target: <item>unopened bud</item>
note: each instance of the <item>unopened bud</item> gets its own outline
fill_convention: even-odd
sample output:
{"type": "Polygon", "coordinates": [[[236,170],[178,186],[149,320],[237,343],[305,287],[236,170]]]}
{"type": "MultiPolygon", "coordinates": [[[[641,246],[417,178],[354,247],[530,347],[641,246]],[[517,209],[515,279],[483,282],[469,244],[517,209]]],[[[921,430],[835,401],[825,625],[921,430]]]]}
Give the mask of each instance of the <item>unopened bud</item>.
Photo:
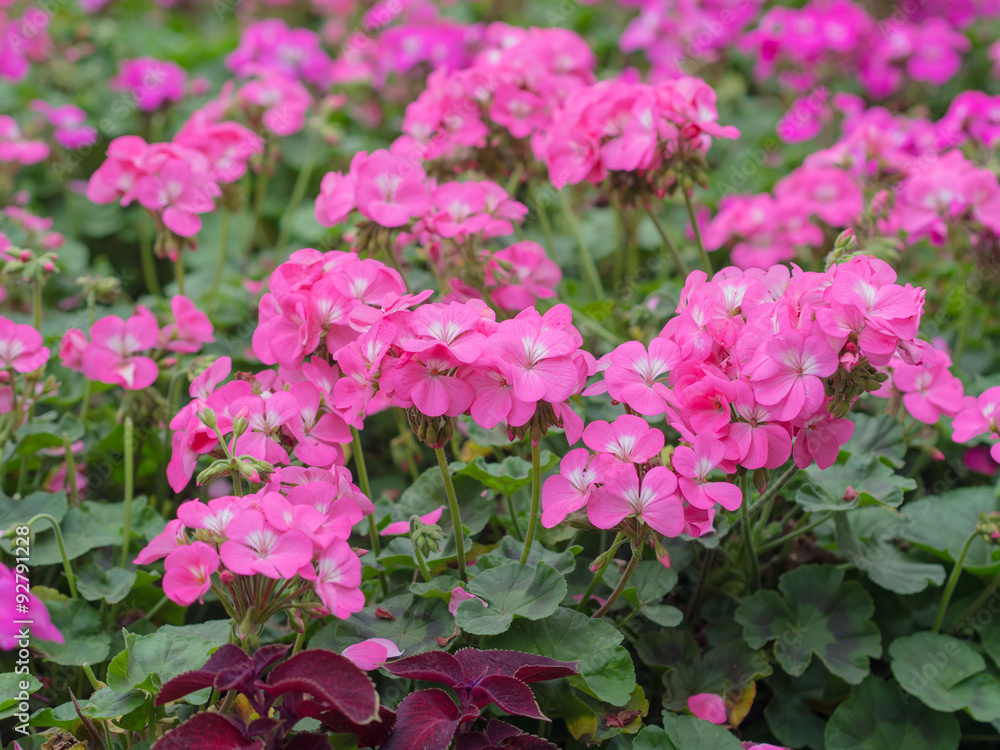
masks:
{"type": "Polygon", "coordinates": [[[211,429],[215,429],[217,426],[217,416],[213,409],[206,407],[199,413],[199,418],[203,424],[211,429]]]}

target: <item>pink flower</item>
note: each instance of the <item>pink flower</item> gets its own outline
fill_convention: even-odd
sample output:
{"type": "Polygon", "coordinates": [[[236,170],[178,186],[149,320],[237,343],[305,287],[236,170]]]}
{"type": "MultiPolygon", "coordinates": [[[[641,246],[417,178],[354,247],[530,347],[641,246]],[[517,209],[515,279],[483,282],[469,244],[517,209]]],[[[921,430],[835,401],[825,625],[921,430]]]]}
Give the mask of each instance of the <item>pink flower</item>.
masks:
{"type": "Polygon", "coordinates": [[[119,199],[125,207],[133,201],[138,180],[145,174],[143,163],[149,146],[142,138],[132,135],[117,137],[108,144],[107,158],[91,176],[86,189],[87,198],[97,204],[111,203],[119,199]]]}
{"type": "Polygon", "coordinates": [[[173,62],[159,60],[149,57],[119,60],[119,75],[108,81],[112,90],[131,92],[138,107],[144,111],[155,111],[167,103],[179,101],[183,98],[187,75],[185,70],[173,62]]]}
{"type": "Polygon", "coordinates": [[[961,409],[964,398],[964,388],[961,381],[950,372],[951,362],[950,358],[944,351],[936,351],[933,364],[924,363],[917,365],[900,363],[893,369],[893,386],[904,394],[903,403],[908,412],[916,419],[927,424],[937,424],[942,414],[955,417],[961,409]]]}
{"type": "Polygon", "coordinates": [[[448,608],[450,613],[453,617],[457,616],[458,607],[462,602],[470,600],[479,601],[483,608],[488,608],[487,602],[481,598],[467,591],[459,585],[452,588],[448,608]]]}
{"type": "Polygon", "coordinates": [[[807,419],[796,431],[793,449],[793,459],[798,468],[807,468],[814,460],[818,468],[825,469],[835,463],[841,446],[849,441],[853,433],[854,423],[848,419],[835,419],[823,409],[807,419]]]}
{"type": "Polygon", "coordinates": [[[47,609],[43,602],[34,595],[24,589],[24,578],[18,578],[15,571],[0,562],[0,650],[8,651],[27,647],[28,643],[20,635],[21,631],[26,628],[30,630],[32,638],[60,643],[64,643],[64,637],[52,623],[47,609]],[[31,620],[31,625],[15,624],[15,620],[31,620]],[[18,596],[26,596],[26,602],[18,602],[18,596]],[[17,604],[26,606],[26,610],[18,609],[17,604]]]}
{"type": "Polygon", "coordinates": [[[40,333],[32,326],[25,324],[16,324],[5,317],[0,316],[0,365],[6,369],[21,373],[31,372],[44,366],[49,360],[50,350],[42,345],[43,341],[40,333]]]}
{"type": "Polygon", "coordinates": [[[147,565],[165,557],[186,542],[185,527],[178,518],[167,522],[163,531],[152,539],[140,552],[132,562],[137,565],[147,565]]]}
{"type": "MultiPolygon", "coordinates": [[[[381,536],[408,534],[410,530],[410,521],[404,521],[392,522],[379,532],[381,536]]],[[[437,524],[443,514],[444,506],[442,506],[426,514],[420,516],[421,522],[428,525],[433,524],[437,524]]]]}
{"type": "Polygon", "coordinates": [[[698,718],[719,725],[727,724],[728,716],[724,699],[719,695],[708,693],[699,693],[688,698],[687,705],[692,714],[698,718]]]}
{"type": "Polygon", "coordinates": [[[300,415],[300,405],[291,393],[281,391],[264,398],[252,396],[240,402],[238,408],[246,407],[249,421],[249,429],[237,439],[236,446],[237,453],[250,455],[273,464],[289,464],[289,457],[281,443],[281,428],[300,415]]]}
{"type": "Polygon", "coordinates": [[[426,211],[429,205],[428,191],[424,182],[425,174],[423,168],[417,163],[391,155],[387,150],[378,150],[369,155],[357,169],[356,203],[361,214],[384,227],[399,227],[426,211]]]}
{"type": "Polygon", "coordinates": [[[211,586],[211,576],[219,569],[220,559],[214,548],[202,541],[196,541],[191,544],[181,546],[167,555],[164,565],[166,570],[163,580],[164,593],[173,601],[183,606],[191,606],[196,600],[203,603],[205,594],[211,586]]]}
{"type": "Polygon", "coordinates": [[[659,455],[664,445],[664,434],[658,429],[653,428],[641,417],[626,414],[619,417],[611,424],[601,420],[592,422],[584,428],[583,439],[585,444],[599,455],[600,465],[604,471],[608,471],[622,464],[637,463],[642,464],[659,455]]]}
{"type": "MultiPolygon", "coordinates": [[[[667,374],[678,365],[681,358],[678,346],[666,338],[653,338],[647,350],[639,341],[630,341],[619,346],[606,357],[607,368],[604,373],[604,381],[608,394],[615,400],[626,404],[640,414],[647,416],[656,416],[666,413],[669,404],[674,400],[665,383],[667,374]]],[[[601,392],[596,386],[586,390],[585,395],[601,392]]]]}
{"type": "Polygon", "coordinates": [[[329,227],[335,226],[343,222],[351,211],[355,208],[355,196],[357,184],[357,178],[354,174],[343,175],[339,172],[326,173],[321,183],[320,192],[315,201],[315,218],[319,224],[329,227]]]}
{"type": "Polygon", "coordinates": [[[88,344],[87,336],[82,330],[75,328],[70,328],[64,334],[60,344],[59,357],[62,365],[68,369],[78,372],[82,372],[83,366],[83,354],[88,344]]]}
{"type": "Polygon", "coordinates": [[[636,517],[656,531],[668,537],[678,537],[683,531],[685,522],[683,506],[676,494],[677,478],[670,470],[662,466],[651,468],[640,481],[635,466],[629,463],[606,476],[604,486],[594,493],[587,507],[588,517],[593,525],[599,528],[613,528],[627,517],[636,517]]]}
{"type": "Polygon", "coordinates": [[[709,436],[699,436],[694,438],[691,447],[681,446],[675,449],[671,457],[671,463],[679,476],[678,483],[681,495],[693,506],[703,509],[709,509],[718,504],[731,511],[738,509],[743,501],[742,492],[736,485],[726,482],[711,482],[707,479],[709,475],[724,459],[726,450],[722,442],[709,436]]]}
{"type": "Polygon", "coordinates": [[[221,558],[226,567],[235,573],[243,575],[261,574],[272,579],[290,579],[313,558],[313,545],[306,535],[296,530],[280,531],[268,523],[260,511],[247,509],[235,516],[226,527],[227,539],[220,548],[221,558]]]}
{"type": "Polygon", "coordinates": [[[730,423],[726,442],[728,446],[726,458],[739,464],[748,469],[766,468],[773,469],[782,466],[788,459],[792,450],[792,441],[789,432],[784,426],[772,423],[771,410],[755,402],[752,389],[742,380],[735,384],[736,389],[733,407],[740,420],[730,423]]]}
{"type": "Polygon", "coordinates": [[[210,343],[214,341],[214,328],[207,315],[196,308],[194,302],[181,295],[176,295],[171,298],[171,308],[175,322],[167,325],[160,332],[161,348],[171,351],[185,353],[197,353],[205,343],[210,343]]]}
{"type": "MultiPolygon", "coordinates": [[[[988,433],[994,440],[1000,438],[1000,386],[995,386],[986,390],[976,399],[968,398],[964,407],[953,420],[953,434],[952,439],[957,443],[964,443],[984,433],[988,433]]],[[[991,451],[991,455],[995,461],[1000,462],[1000,442],[993,444],[991,451]]]]}
{"type": "Polygon", "coordinates": [[[315,572],[310,565],[305,567],[298,572],[302,578],[312,581],[317,594],[325,607],[335,616],[341,619],[346,619],[353,613],[360,611],[364,607],[365,598],[359,587],[361,583],[361,562],[346,541],[335,539],[321,554],[316,561],[315,572]]]}
{"type": "Polygon", "coordinates": [[[201,220],[197,214],[213,212],[215,205],[213,199],[221,195],[220,187],[206,170],[196,169],[188,160],[177,157],[168,157],[159,164],[154,173],[147,174],[139,179],[136,185],[136,194],[141,205],[149,210],[159,212],[163,222],[171,231],[182,237],[192,237],[201,230],[201,220]]]}
{"type": "Polygon", "coordinates": [[[773,407],[775,420],[784,421],[794,419],[801,414],[808,415],[819,409],[825,396],[822,378],[834,375],[839,365],[837,354],[821,336],[805,334],[797,330],[788,330],[769,340],[764,346],[765,357],[751,375],[756,400],[763,405],[773,407]]]}
{"type": "Polygon", "coordinates": [[[454,372],[461,363],[444,344],[434,344],[430,349],[401,359],[393,374],[393,386],[395,390],[393,402],[405,407],[411,404],[428,416],[458,416],[470,408],[474,398],[474,391],[468,383],[455,376],[454,372]]]}
{"type": "Polygon", "coordinates": [[[598,464],[586,449],[581,448],[571,450],[561,459],[560,472],[546,479],[542,487],[542,510],[541,523],[546,528],[551,528],[560,523],[571,513],[579,510],[587,505],[602,477],[598,464]]]}
{"type": "Polygon", "coordinates": [[[380,638],[371,638],[345,647],[341,654],[361,669],[367,671],[378,669],[390,658],[399,656],[403,653],[391,640],[380,638]]]}
{"type": "Polygon", "coordinates": [[[576,343],[566,331],[543,326],[543,317],[530,307],[513,319],[501,322],[495,334],[490,337],[490,349],[495,355],[494,364],[502,371],[513,388],[514,397],[532,403],[542,400],[552,403],[564,401],[575,392],[579,377],[577,368],[570,356],[578,348],[576,343]]]}
{"type": "Polygon", "coordinates": [[[494,303],[504,310],[520,311],[532,306],[540,299],[550,299],[556,297],[556,288],[560,283],[562,275],[558,265],[547,257],[544,247],[532,241],[522,241],[493,253],[487,266],[489,286],[496,286],[489,291],[494,303]]]}
{"type": "Polygon", "coordinates": [[[119,385],[129,390],[140,390],[154,384],[159,373],[156,361],[139,353],[149,351],[157,345],[159,330],[155,317],[147,308],[139,306],[135,314],[126,320],[115,316],[107,316],[95,322],[90,331],[91,341],[83,355],[83,372],[89,379],[105,383],[119,385]]]}

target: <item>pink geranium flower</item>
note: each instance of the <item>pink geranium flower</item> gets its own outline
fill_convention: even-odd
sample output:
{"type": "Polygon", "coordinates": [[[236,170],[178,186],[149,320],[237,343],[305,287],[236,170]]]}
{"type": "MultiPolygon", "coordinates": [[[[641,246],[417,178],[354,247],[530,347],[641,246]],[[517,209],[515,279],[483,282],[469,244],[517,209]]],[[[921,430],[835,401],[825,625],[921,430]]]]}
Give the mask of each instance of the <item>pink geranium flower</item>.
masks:
{"type": "Polygon", "coordinates": [[[208,316],[197,308],[191,300],[181,295],[176,295],[171,298],[171,308],[175,322],[166,325],[160,333],[161,343],[160,347],[170,351],[185,353],[197,353],[205,343],[210,343],[214,341],[214,328],[208,316]]]}
{"type": "MultiPolygon", "coordinates": [[[[964,443],[982,434],[987,433],[995,440],[1000,438],[1000,386],[995,386],[986,390],[976,399],[968,398],[964,407],[953,421],[953,440],[958,443],[964,443]]],[[[991,456],[995,461],[1000,462],[1000,442],[993,444],[991,451],[991,456]]]]}
{"type": "Polygon", "coordinates": [[[742,492],[736,485],[726,482],[708,482],[708,477],[713,470],[721,464],[725,456],[726,450],[722,442],[709,436],[699,436],[694,438],[691,447],[681,446],[675,449],[671,457],[671,461],[675,470],[679,476],[678,483],[681,495],[692,505],[698,508],[709,509],[718,504],[731,511],[738,509],[743,501],[742,492]]]}
{"type": "Polygon", "coordinates": [[[273,579],[290,579],[313,558],[313,545],[306,535],[294,529],[280,531],[268,523],[260,510],[247,509],[236,515],[226,527],[227,539],[220,548],[221,558],[226,567],[235,573],[246,575],[260,574],[273,579]]]}
{"type": "Polygon", "coordinates": [[[154,384],[160,372],[155,361],[141,353],[150,351],[157,345],[159,329],[154,315],[143,306],[139,306],[135,314],[126,320],[115,316],[107,316],[95,322],[90,331],[91,341],[82,356],[84,374],[91,380],[118,385],[130,390],[140,390],[154,384]]]}
{"type": "Polygon", "coordinates": [[[708,693],[699,693],[688,698],[687,705],[692,714],[698,718],[719,725],[727,724],[728,716],[724,699],[719,695],[708,693]]]}
{"type": "Polygon", "coordinates": [[[163,580],[164,592],[171,600],[183,606],[191,606],[196,600],[203,603],[205,594],[211,586],[211,576],[219,569],[220,561],[219,556],[213,547],[201,541],[196,541],[191,544],[180,546],[167,556],[164,564],[166,571],[163,580]]]}
{"type": "Polygon", "coordinates": [[[358,209],[365,217],[385,227],[399,227],[426,211],[429,205],[429,198],[423,169],[419,164],[391,155],[387,150],[378,150],[369,155],[357,170],[356,200],[358,209]]]}
{"type": "Polygon", "coordinates": [[[619,417],[611,424],[600,420],[592,422],[584,428],[583,437],[584,443],[592,450],[600,454],[601,467],[606,471],[621,464],[638,463],[645,463],[661,452],[664,445],[664,434],[658,429],[653,428],[641,417],[626,414],[619,417]]]}
{"type": "Polygon", "coordinates": [[[64,643],[64,637],[53,624],[45,604],[32,593],[27,593],[27,611],[16,609],[16,595],[24,593],[23,579],[18,579],[14,571],[0,562],[0,650],[8,651],[23,647],[20,631],[27,626],[30,630],[32,638],[60,643],[64,643]],[[15,624],[16,620],[31,619],[31,625],[15,624]]]}
{"type": "Polygon", "coordinates": [[[364,594],[360,591],[361,577],[361,562],[348,543],[340,539],[335,539],[321,554],[316,561],[314,571],[311,566],[305,566],[298,572],[302,578],[313,581],[316,592],[325,607],[336,617],[344,619],[363,608],[365,603],[364,594]]]}
{"type": "Polygon", "coordinates": [[[773,408],[775,419],[782,422],[794,419],[801,414],[812,414],[820,407],[825,396],[822,378],[829,377],[835,373],[839,365],[837,354],[822,336],[809,335],[793,329],[780,334],[767,342],[764,346],[765,357],[751,375],[756,399],[759,403],[773,408]]]}
{"type": "Polygon", "coordinates": [[[551,528],[560,523],[571,513],[579,510],[587,505],[603,476],[597,462],[586,449],[578,448],[570,451],[562,458],[559,473],[547,478],[542,487],[542,508],[541,523],[546,528],[551,528]]]}
{"type": "Polygon", "coordinates": [[[594,527],[607,529],[613,528],[627,517],[635,517],[656,531],[668,537],[677,537],[682,533],[685,525],[683,505],[676,494],[677,478],[668,468],[660,466],[649,469],[640,482],[635,466],[630,463],[607,476],[603,487],[596,492],[588,504],[588,516],[594,527]]]}
{"type": "MultiPolygon", "coordinates": [[[[410,522],[407,520],[389,523],[385,528],[380,531],[381,536],[408,534],[410,530],[410,522]]],[[[443,514],[444,506],[442,506],[426,514],[420,516],[421,523],[429,525],[432,524],[437,524],[443,514]]]]}
{"type": "Polygon", "coordinates": [[[33,372],[46,364],[49,358],[50,350],[42,345],[43,341],[41,334],[32,326],[25,324],[16,324],[5,317],[0,316],[0,364],[5,369],[11,369],[20,373],[33,372]]]}
{"type": "Polygon", "coordinates": [[[393,374],[393,385],[395,389],[394,403],[401,406],[412,405],[428,416],[458,416],[470,407],[474,398],[474,392],[471,386],[453,373],[461,363],[444,344],[434,344],[431,348],[418,354],[412,354],[402,360],[393,374]]]}

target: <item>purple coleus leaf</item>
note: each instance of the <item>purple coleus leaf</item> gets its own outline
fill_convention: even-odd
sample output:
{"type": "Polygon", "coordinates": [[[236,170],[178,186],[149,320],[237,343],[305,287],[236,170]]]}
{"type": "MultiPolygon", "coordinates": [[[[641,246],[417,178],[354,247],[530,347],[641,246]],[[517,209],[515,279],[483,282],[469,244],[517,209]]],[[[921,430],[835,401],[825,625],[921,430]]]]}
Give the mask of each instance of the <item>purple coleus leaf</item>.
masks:
{"type": "Polygon", "coordinates": [[[396,722],[396,713],[384,706],[380,706],[378,719],[364,724],[354,723],[338,712],[331,711],[325,706],[312,701],[306,701],[299,707],[298,714],[301,718],[312,717],[316,718],[333,733],[342,734],[352,733],[358,737],[358,746],[364,748],[377,748],[383,743],[396,722]]]}
{"type": "Polygon", "coordinates": [[[313,649],[303,652],[276,666],[270,672],[264,689],[272,696],[293,692],[307,694],[335,709],[356,724],[365,724],[376,719],[379,713],[379,698],[374,686],[367,674],[346,658],[334,652],[321,649],[313,649]]]}
{"type": "Polygon", "coordinates": [[[252,690],[254,678],[254,661],[240,648],[229,643],[220,647],[209,659],[201,669],[183,673],[163,684],[156,698],[156,706],[177,700],[193,692],[209,687],[214,687],[222,692],[235,689],[245,692],[252,690]]]}
{"type": "Polygon", "coordinates": [[[518,748],[526,750],[557,750],[557,746],[541,738],[524,732],[520,729],[508,723],[495,719],[491,719],[485,732],[469,732],[461,733],[456,740],[456,750],[505,750],[509,748],[518,748]]]}
{"type": "Polygon", "coordinates": [[[156,742],[153,750],[261,750],[264,746],[262,740],[251,740],[245,736],[243,728],[230,718],[216,713],[200,713],[193,716],[178,728],[169,732],[156,742]]]}
{"type": "Polygon", "coordinates": [[[518,652],[498,650],[481,650],[466,648],[452,655],[442,651],[430,651],[387,663],[383,668],[395,675],[411,679],[440,682],[452,688],[459,694],[462,709],[460,721],[465,721],[475,718],[479,711],[492,702],[509,714],[544,719],[527,683],[555,679],[576,674],[578,662],[564,662],[546,657],[518,652]]]}
{"type": "Polygon", "coordinates": [[[413,692],[404,698],[396,710],[397,721],[394,729],[380,750],[448,750],[460,722],[460,712],[453,700],[444,690],[434,688],[413,692]]]}

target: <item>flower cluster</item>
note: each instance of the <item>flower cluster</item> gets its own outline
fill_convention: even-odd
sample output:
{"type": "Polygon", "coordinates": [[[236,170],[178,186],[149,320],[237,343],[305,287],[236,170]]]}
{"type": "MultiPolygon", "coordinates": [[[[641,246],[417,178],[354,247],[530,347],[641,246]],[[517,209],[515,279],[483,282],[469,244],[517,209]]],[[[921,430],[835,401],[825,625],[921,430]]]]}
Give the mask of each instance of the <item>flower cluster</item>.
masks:
{"type": "Polygon", "coordinates": [[[63,336],[59,353],[62,366],[82,373],[91,380],[120,386],[127,390],[141,390],[155,383],[159,374],[157,359],[168,352],[181,353],[197,353],[204,344],[214,341],[212,322],[188,298],[178,295],[171,299],[172,322],[161,329],[154,314],[142,305],[138,306],[135,313],[126,319],[116,316],[103,317],[92,325],[88,335],[78,328],[71,328],[63,336]]]}

